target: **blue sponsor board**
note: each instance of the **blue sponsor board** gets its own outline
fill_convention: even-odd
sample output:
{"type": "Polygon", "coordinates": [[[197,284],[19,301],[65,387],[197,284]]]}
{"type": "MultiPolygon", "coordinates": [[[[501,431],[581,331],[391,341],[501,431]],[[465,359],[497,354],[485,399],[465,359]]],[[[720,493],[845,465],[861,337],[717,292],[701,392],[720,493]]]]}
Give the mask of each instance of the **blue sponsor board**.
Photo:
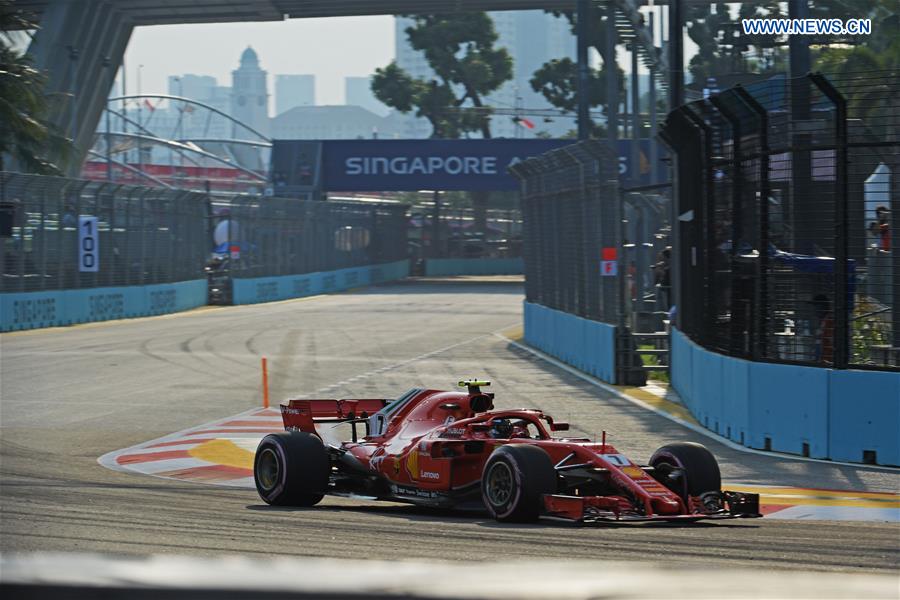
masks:
{"type": "Polygon", "coordinates": [[[143,286],[128,286],[0,294],[0,331],[12,331],[163,314],[186,310],[207,304],[207,283],[205,279],[143,286]]]}
{"type": "MultiPolygon", "coordinates": [[[[315,189],[335,191],[414,191],[418,190],[501,191],[519,190],[519,182],[507,171],[510,166],[520,161],[572,144],[576,140],[562,139],[504,139],[346,140],[310,141],[274,140],[272,156],[272,182],[275,195],[291,195],[293,191],[315,189]]],[[[649,182],[649,140],[641,140],[640,178],[636,181],[630,181],[631,140],[619,140],[618,147],[620,176],[633,184],[649,182]]]]}
{"type": "Polygon", "coordinates": [[[366,191],[379,190],[412,191],[426,189],[481,191],[518,190],[518,181],[508,173],[508,167],[520,161],[569,144],[572,140],[521,140],[513,139],[439,140],[426,139],[422,140],[358,140],[325,142],[323,151],[324,189],[344,191],[366,191]]]}

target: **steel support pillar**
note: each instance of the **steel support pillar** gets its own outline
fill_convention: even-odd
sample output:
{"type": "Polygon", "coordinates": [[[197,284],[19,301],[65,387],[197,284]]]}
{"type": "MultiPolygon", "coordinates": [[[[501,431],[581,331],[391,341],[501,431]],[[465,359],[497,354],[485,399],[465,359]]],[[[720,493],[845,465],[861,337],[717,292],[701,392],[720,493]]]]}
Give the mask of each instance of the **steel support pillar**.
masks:
{"type": "MultiPolygon", "coordinates": [[[[656,71],[651,65],[650,69],[649,86],[649,110],[650,130],[649,134],[650,146],[650,157],[649,155],[651,184],[656,184],[659,180],[659,148],[657,139],[658,129],[657,114],[656,105],[657,101],[656,92],[656,71]]],[[[649,15],[649,23],[650,35],[655,47],[655,15],[652,11],[649,15]]]]}
{"type": "Polygon", "coordinates": [[[89,149],[107,98],[133,28],[111,5],[101,6],[81,0],[52,0],[44,10],[39,29],[27,51],[37,69],[50,74],[44,93],[64,96],[68,100],[50,114],[50,122],[74,141],[74,151],[65,164],[60,165],[67,176],[79,176],[84,158],[89,149]],[[103,67],[107,58],[111,67],[103,67]]]}
{"type": "Polygon", "coordinates": [[[577,67],[578,71],[577,90],[577,118],[578,140],[589,139],[592,130],[589,111],[590,105],[590,90],[588,57],[589,35],[589,0],[578,0],[577,5],[576,23],[577,43],[577,67]]]}
{"type": "Polygon", "coordinates": [[[610,1],[607,5],[606,32],[606,43],[604,55],[604,67],[606,71],[607,131],[608,140],[612,154],[617,156],[618,124],[618,114],[619,106],[616,52],[616,43],[617,37],[615,21],[616,6],[610,1]]]}
{"type": "Polygon", "coordinates": [[[632,133],[631,162],[629,172],[629,177],[633,186],[640,185],[641,174],[640,169],[640,132],[641,128],[640,111],[640,104],[638,68],[638,53],[636,40],[630,45],[631,57],[631,127],[632,133]]]}
{"type": "Polygon", "coordinates": [[[684,103],[683,84],[684,80],[683,33],[684,17],[683,8],[683,0],[670,0],[668,21],[669,31],[669,66],[670,70],[669,85],[669,111],[673,110],[684,103]]]}

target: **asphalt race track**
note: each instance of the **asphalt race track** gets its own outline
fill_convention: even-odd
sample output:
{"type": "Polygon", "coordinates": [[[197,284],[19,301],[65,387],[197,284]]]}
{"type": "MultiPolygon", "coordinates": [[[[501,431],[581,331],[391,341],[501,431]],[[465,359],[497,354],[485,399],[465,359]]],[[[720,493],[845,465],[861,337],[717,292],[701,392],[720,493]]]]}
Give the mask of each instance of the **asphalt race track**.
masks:
{"type": "Polygon", "coordinates": [[[238,554],[431,560],[604,559],[739,567],[894,573],[900,572],[900,524],[763,519],[688,525],[575,527],[552,522],[523,526],[497,524],[486,517],[434,512],[396,504],[327,498],[315,509],[284,510],[265,507],[254,491],[175,481],[106,469],[96,461],[101,455],[260,406],[259,357],[268,357],[273,401],[300,394],[337,397],[392,397],[413,386],[446,388],[462,377],[484,377],[493,381],[499,407],[537,407],[572,423],[574,433],[593,436],[605,429],[616,448],[642,461],[665,441],[692,440],[706,443],[719,457],[725,481],[895,493],[900,491],[899,472],[754,455],[732,450],[591,385],[515,347],[495,333],[521,324],[522,289],[519,284],[491,281],[434,282],[408,281],[353,293],[262,305],[205,309],[179,315],[4,335],[0,339],[0,550],[4,552],[58,551],[132,554],[171,553],[197,555],[238,554]]]}

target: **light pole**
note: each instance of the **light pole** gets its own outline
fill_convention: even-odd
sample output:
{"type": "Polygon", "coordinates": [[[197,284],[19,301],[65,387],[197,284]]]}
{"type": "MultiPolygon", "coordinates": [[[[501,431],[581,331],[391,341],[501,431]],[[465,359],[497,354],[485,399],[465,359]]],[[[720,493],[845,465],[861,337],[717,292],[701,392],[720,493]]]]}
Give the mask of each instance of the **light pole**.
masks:
{"type": "Polygon", "coordinates": [[[78,59],[79,53],[78,49],[70,45],[67,48],[69,52],[70,64],[70,101],[71,105],[70,116],[70,128],[72,141],[74,146],[77,135],[77,121],[76,98],[76,64],[78,59]]]}
{"type": "MultiPolygon", "coordinates": [[[[107,180],[111,182],[113,178],[112,167],[112,163],[110,120],[109,100],[107,100],[105,107],[105,127],[107,180]]],[[[109,56],[103,57],[102,66],[108,70],[111,66],[111,60],[109,56]]]]}
{"type": "Polygon", "coordinates": [[[143,174],[142,138],[141,138],[143,130],[142,109],[141,73],[144,65],[139,63],[137,74],[138,118],[138,159],[138,165],[139,173],[143,174]]]}

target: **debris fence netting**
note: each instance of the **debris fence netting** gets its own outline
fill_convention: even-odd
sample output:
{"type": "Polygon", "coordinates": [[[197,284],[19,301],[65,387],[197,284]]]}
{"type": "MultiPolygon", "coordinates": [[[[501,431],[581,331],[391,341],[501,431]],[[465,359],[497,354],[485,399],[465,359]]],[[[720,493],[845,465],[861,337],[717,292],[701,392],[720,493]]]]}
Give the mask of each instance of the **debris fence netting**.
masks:
{"type": "Polygon", "coordinates": [[[206,197],[198,193],[14,173],[0,173],[5,216],[11,223],[11,235],[0,236],[0,263],[3,269],[0,292],[23,292],[167,283],[202,278],[204,263],[209,253],[206,197]],[[96,216],[96,237],[89,241],[79,233],[79,217],[96,216]],[[80,269],[80,244],[96,252],[89,266],[96,270],[80,269]]]}
{"type": "Polygon", "coordinates": [[[219,253],[230,253],[230,275],[241,278],[288,275],[335,270],[345,268],[401,260],[406,257],[407,245],[406,235],[407,231],[406,205],[367,202],[302,200],[252,196],[240,196],[218,201],[213,204],[213,229],[219,253]]]}
{"type": "Polygon", "coordinates": [[[676,109],[668,117],[660,135],[675,152],[678,265],[677,307],[679,327],[697,342],[714,351],[745,358],[845,368],[849,366],[888,367],[900,366],[900,324],[893,308],[900,281],[898,254],[890,245],[900,210],[900,82],[898,73],[885,71],[840,78],[815,73],[795,80],[779,77],[744,87],[736,87],[676,109]]]}
{"type": "Polygon", "coordinates": [[[618,186],[618,160],[605,144],[597,141],[587,141],[561,148],[516,164],[510,170],[520,179],[523,226],[523,252],[526,281],[526,297],[528,301],[597,321],[617,324],[622,316],[621,290],[616,272],[602,273],[604,262],[617,264],[608,268],[617,270],[622,237],[620,192],[618,186]]]}
{"type": "Polygon", "coordinates": [[[319,201],[252,196],[217,197],[195,192],[13,173],[0,173],[0,202],[5,223],[12,226],[0,236],[1,293],[157,284],[206,278],[205,268],[215,256],[220,258],[219,265],[230,277],[255,277],[298,274],[403,260],[407,251],[407,205],[375,202],[319,201]],[[79,231],[85,217],[96,217],[96,237],[88,241],[79,231]],[[83,268],[85,244],[94,252],[89,269],[83,268]]]}

